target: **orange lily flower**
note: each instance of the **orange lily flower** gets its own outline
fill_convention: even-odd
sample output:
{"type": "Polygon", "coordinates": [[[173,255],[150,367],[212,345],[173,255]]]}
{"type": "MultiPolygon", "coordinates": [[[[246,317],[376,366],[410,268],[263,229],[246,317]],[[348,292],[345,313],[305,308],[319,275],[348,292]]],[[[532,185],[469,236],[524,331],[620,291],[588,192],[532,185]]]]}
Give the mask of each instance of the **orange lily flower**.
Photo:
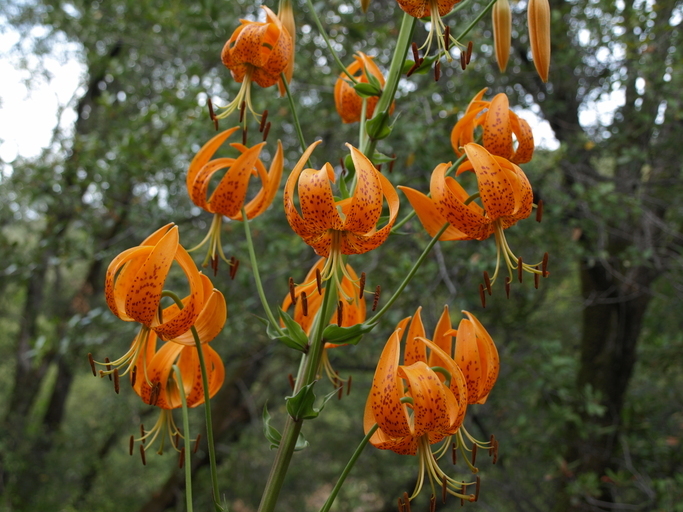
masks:
{"type": "Polygon", "coordinates": [[[518,166],[501,157],[490,154],[484,147],[469,142],[464,148],[468,159],[458,170],[456,176],[469,169],[477,175],[478,193],[469,195],[454,178],[445,176],[452,164],[446,163],[438,165],[432,173],[430,185],[431,198],[411,188],[399,187],[407,196],[421,222],[430,235],[434,236],[447,222],[451,225],[439,240],[484,240],[494,233],[497,247],[497,264],[491,283],[495,282],[502,253],[511,276],[514,269],[521,276],[521,270],[534,274],[548,275],[537,267],[542,264],[530,265],[524,263],[512,252],[504,236],[504,230],[529,216],[532,210],[533,193],[527,177],[518,166]],[[482,206],[474,202],[478,197],[481,201],[482,206]]]}
{"type": "Polygon", "coordinates": [[[313,248],[317,254],[329,260],[322,278],[330,278],[333,269],[343,270],[342,254],[362,254],[378,247],[387,239],[398,214],[399,201],[397,193],[391,184],[360,151],[348,144],[356,171],[357,184],[351,197],[335,201],[330,183],[335,181],[334,170],[328,162],[319,170],[303,168],[314,148],[322,141],[317,141],[309,146],[290,174],[284,189],[284,206],[287,219],[294,232],[313,248]],[[386,225],[378,230],[376,225],[381,217],[383,198],[387,200],[389,211],[389,219],[386,225]],[[294,202],[294,185],[298,185],[299,200],[302,214],[298,212],[294,202]]]}
{"type": "MultiPolygon", "coordinates": [[[[336,109],[341,118],[344,123],[350,123],[359,122],[361,118],[363,99],[358,94],[350,82],[346,73],[341,73],[336,81],[334,91],[334,96],[336,109]]],[[[357,79],[361,83],[369,83],[368,75],[374,77],[379,83],[382,89],[385,84],[385,80],[379,67],[374,63],[373,58],[367,55],[362,52],[358,51],[354,57],[354,62],[347,67],[346,71],[357,79]]],[[[366,99],[366,119],[371,119],[374,113],[374,110],[379,99],[379,96],[373,96],[366,99]]],[[[391,112],[393,112],[394,104],[392,104],[391,112]]]]}
{"type": "Polygon", "coordinates": [[[255,82],[260,86],[265,88],[273,85],[278,82],[281,73],[286,70],[290,58],[293,53],[292,39],[288,31],[277,16],[267,6],[262,6],[266,14],[266,22],[256,22],[242,19],[240,26],[235,30],[223,48],[221,56],[222,62],[230,70],[235,81],[243,84],[237,96],[217,117],[224,118],[241,106],[243,100],[254,116],[259,117],[252,108],[250,95],[251,83],[255,82]]]}
{"type": "Polygon", "coordinates": [[[209,241],[209,249],[204,265],[211,259],[215,266],[218,262],[217,253],[226,261],[220,241],[220,234],[223,215],[237,221],[243,220],[241,210],[243,206],[248,220],[263,214],[271,204],[278,190],[283,170],[283,149],[279,140],[277,151],[272,161],[268,173],[259,156],[265,142],[249,148],[239,143],[230,143],[241,154],[236,158],[218,158],[211,160],[218,148],[240,127],[234,127],[216,135],[200,149],[193,159],[189,167],[186,181],[188,192],[193,203],[208,212],[214,214],[214,219],[208,234],[200,244],[191,250],[194,251],[209,241]],[[262,185],[259,192],[245,205],[251,175],[258,175],[262,185]],[[207,200],[209,184],[215,173],[225,169],[227,170],[207,200]]]}
{"type": "MultiPolygon", "coordinates": [[[[418,309],[410,324],[404,351],[403,365],[399,365],[401,338],[410,318],[402,320],[388,340],[379,360],[364,412],[364,429],[367,434],[376,424],[378,428],[369,441],[379,449],[388,449],[403,455],[419,455],[421,469],[415,489],[408,499],[413,500],[421,490],[426,472],[432,485],[444,486],[449,494],[472,501],[476,499],[475,494],[464,494],[467,486],[445,474],[440,467],[430,446],[447,438],[445,446],[450,447],[449,439],[461,428],[467,406],[467,389],[464,375],[453,359],[434,342],[424,338],[424,329],[418,309]],[[427,358],[427,347],[431,353],[427,358]]],[[[439,326],[434,338],[444,335],[443,326],[439,326]]]]}
{"type": "MultiPolygon", "coordinates": [[[[302,328],[309,335],[316,314],[322,305],[323,295],[319,293],[316,278],[317,272],[323,272],[326,262],[325,258],[320,258],[307,274],[303,284],[297,285],[293,288],[293,294],[295,298],[295,305],[293,318],[302,328]]],[[[359,278],[351,266],[347,264],[341,281],[337,283],[338,299],[342,306],[340,311],[342,312],[340,325],[348,327],[362,323],[366,320],[366,301],[364,296],[359,294],[359,278]]],[[[329,379],[336,385],[347,381],[339,377],[332,367],[327,350],[342,345],[325,343],[322,359],[322,366],[329,379]]],[[[281,307],[283,311],[287,311],[292,305],[292,292],[285,296],[281,307]]],[[[334,316],[329,323],[336,325],[339,321],[339,316],[334,316]]]]}
{"type": "MultiPolygon", "coordinates": [[[[431,19],[431,29],[426,41],[420,49],[425,48],[425,56],[429,53],[432,41],[436,39],[440,51],[443,51],[447,59],[451,62],[452,58],[445,45],[444,36],[446,29],[441,17],[449,13],[460,0],[397,0],[398,5],[404,12],[416,18],[423,18],[429,16],[431,19]]],[[[457,40],[450,35],[449,39],[456,44],[458,44],[457,40]]]]}
{"type": "Polygon", "coordinates": [[[460,157],[464,154],[462,147],[469,143],[474,142],[474,131],[479,126],[483,127],[482,142],[487,151],[494,155],[502,157],[518,164],[529,162],[533,156],[534,146],[533,133],[527,121],[518,117],[514,112],[509,109],[509,102],[507,96],[503,93],[496,95],[491,102],[481,100],[487,88],[483,88],[471,101],[464,116],[457,122],[451,133],[451,143],[456,155],[460,157]],[[513,134],[517,140],[517,148],[513,147],[513,134]]]}

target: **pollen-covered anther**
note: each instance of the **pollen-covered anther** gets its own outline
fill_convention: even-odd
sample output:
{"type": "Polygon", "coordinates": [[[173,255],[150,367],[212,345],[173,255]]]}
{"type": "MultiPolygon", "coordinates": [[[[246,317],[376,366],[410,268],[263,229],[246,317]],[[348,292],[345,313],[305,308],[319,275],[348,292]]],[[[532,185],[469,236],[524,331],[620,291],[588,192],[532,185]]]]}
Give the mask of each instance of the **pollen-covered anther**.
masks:
{"type": "Polygon", "coordinates": [[[213,122],[214,120],[215,122],[216,118],[213,107],[212,100],[209,98],[207,98],[207,104],[209,112],[210,118],[213,122]]]}
{"type": "Polygon", "coordinates": [[[549,256],[548,252],[545,252],[543,257],[541,269],[542,269],[542,274],[544,278],[548,276],[547,265],[548,267],[548,260],[549,256]]]}
{"type": "Polygon", "coordinates": [[[519,257],[517,263],[518,279],[521,284],[523,280],[523,262],[521,257],[519,257]]]}
{"type": "Polygon", "coordinates": [[[449,52],[450,48],[450,42],[451,44],[450,37],[450,27],[446,25],[444,32],[443,39],[444,37],[444,48],[446,52],[449,52]]]}
{"type": "Polygon", "coordinates": [[[307,295],[305,291],[302,291],[301,295],[302,305],[302,312],[304,316],[308,316],[308,302],[307,295]]]}
{"type": "Polygon", "coordinates": [[[177,431],[173,437],[174,448],[178,448],[180,439],[180,435],[177,431]]]}
{"type": "Polygon", "coordinates": [[[115,368],[113,372],[113,378],[115,393],[119,395],[120,388],[120,384],[119,377],[118,368],[115,368]]]}
{"type": "Polygon", "coordinates": [[[472,446],[471,461],[472,465],[474,466],[476,462],[476,458],[478,446],[479,445],[475,444],[472,446]]]}
{"type": "Polygon", "coordinates": [[[179,456],[178,465],[179,469],[182,469],[184,465],[185,459],[185,448],[184,446],[180,449],[179,456]]]}
{"type": "Polygon", "coordinates": [[[475,502],[478,501],[480,491],[481,481],[481,480],[480,476],[477,476],[476,479],[476,483],[474,499],[475,502]]]}
{"type": "Polygon", "coordinates": [[[379,303],[381,291],[381,287],[379,284],[376,288],[374,295],[373,305],[372,307],[372,311],[375,311],[379,303]]]}
{"type": "Polygon", "coordinates": [[[463,71],[466,70],[467,64],[467,59],[465,51],[461,51],[460,54],[460,60],[461,68],[463,71]]]}
{"type": "Polygon", "coordinates": [[[434,80],[438,82],[440,78],[441,74],[440,65],[440,61],[438,61],[435,63],[434,72],[434,80]]]}
{"type": "Polygon", "coordinates": [[[347,396],[350,394],[351,388],[352,379],[352,375],[349,375],[348,379],[347,380],[347,388],[346,392],[347,396]]]}
{"type": "Polygon", "coordinates": [[[405,504],[406,512],[411,512],[410,499],[410,498],[407,492],[404,492],[403,499],[405,504]]]}
{"type": "MultiPolygon", "coordinates": [[[[466,483],[463,481],[461,484],[460,494],[464,496],[465,495],[466,489],[466,483]]],[[[460,498],[461,502],[461,506],[464,506],[465,500],[465,498],[463,497],[460,498]]]]}
{"type": "MultiPolygon", "coordinates": [[[[90,353],[88,353],[88,358],[89,362],[93,375],[93,376],[97,376],[97,373],[94,360],[92,354],[90,353]]],[[[363,273],[363,277],[364,279],[364,275],[363,273]]]]}
{"type": "Polygon", "coordinates": [[[419,51],[416,43],[414,42],[413,41],[411,47],[414,59],[413,59],[416,63],[420,61],[419,51]]]}
{"type": "Polygon", "coordinates": [[[430,512],[435,512],[436,510],[436,499],[433,493],[430,497],[430,512]]]}
{"type": "MultiPolygon", "coordinates": [[[[106,370],[110,380],[111,382],[113,379],[111,373],[111,366],[110,364],[106,364],[106,370]]],[[[110,360],[107,356],[105,359],[105,363],[110,363],[110,360]]]]}
{"type": "Polygon", "coordinates": [[[201,435],[202,434],[198,434],[194,444],[193,453],[195,453],[197,452],[200,445],[201,435]]]}
{"type": "Polygon", "coordinates": [[[337,306],[337,325],[342,328],[343,312],[343,301],[339,299],[337,306]]]}
{"type": "Polygon", "coordinates": [[[135,365],[132,370],[131,377],[131,387],[133,387],[134,388],[136,383],[137,377],[137,365],[135,365]]]}
{"type": "Polygon", "coordinates": [[[289,277],[288,282],[288,284],[289,292],[292,303],[296,303],[297,299],[296,295],[295,294],[295,288],[294,281],[293,277],[289,277]]]}
{"type": "Polygon", "coordinates": [[[479,286],[479,293],[482,306],[484,309],[486,306],[486,297],[484,287],[484,285],[480,283],[479,286]]]}
{"type": "Polygon", "coordinates": [[[233,256],[231,257],[230,266],[230,277],[233,281],[235,277],[241,261],[233,256]]]}
{"type": "Polygon", "coordinates": [[[244,118],[244,114],[246,109],[246,102],[244,99],[241,103],[240,107],[240,111],[239,122],[242,123],[244,118]]]}
{"type": "Polygon", "coordinates": [[[483,274],[485,287],[490,297],[492,294],[492,290],[491,283],[489,275],[487,271],[484,271],[483,274]]]}
{"type": "Polygon", "coordinates": [[[452,464],[455,465],[457,464],[457,447],[455,442],[453,442],[451,446],[451,452],[452,464]]]}
{"type": "Polygon", "coordinates": [[[468,42],[466,57],[466,64],[469,65],[471,60],[472,53],[473,47],[473,42],[471,41],[468,42]]]}
{"type": "Polygon", "coordinates": [[[405,507],[403,501],[401,497],[399,497],[398,500],[397,509],[398,507],[398,512],[405,512],[405,507]]]}
{"type": "Polygon", "coordinates": [[[146,466],[146,458],[144,446],[141,443],[140,448],[140,453],[141,459],[143,466],[146,466]]]}
{"type": "Polygon", "coordinates": [[[509,299],[510,297],[510,283],[511,281],[509,276],[506,276],[505,279],[505,286],[506,298],[509,299]]]}
{"type": "Polygon", "coordinates": [[[211,257],[210,262],[210,266],[213,272],[214,277],[215,276],[217,275],[219,262],[218,257],[215,255],[211,257]]]}
{"type": "Polygon", "coordinates": [[[260,123],[259,128],[259,132],[263,132],[266,125],[266,123],[268,115],[268,111],[269,110],[265,109],[262,114],[260,123]]]}
{"type": "Polygon", "coordinates": [[[133,454],[135,440],[134,435],[131,435],[129,441],[129,455],[132,456],[133,454]]]}
{"type": "MultiPolygon", "coordinates": [[[[534,285],[535,289],[538,289],[539,287],[540,279],[540,275],[537,271],[535,274],[534,272],[534,285]]],[[[534,267],[538,270],[538,266],[534,267]]]]}
{"type": "Polygon", "coordinates": [[[343,396],[344,387],[343,382],[342,382],[339,387],[337,392],[337,396],[338,400],[341,400],[343,396]]]}
{"type": "Polygon", "coordinates": [[[268,137],[269,132],[271,127],[271,122],[268,122],[265,126],[263,133],[262,141],[266,141],[268,137]]]}
{"type": "Polygon", "coordinates": [[[536,221],[540,223],[542,219],[543,213],[543,200],[539,200],[537,204],[536,211],[536,221]]]}
{"type": "Polygon", "coordinates": [[[145,433],[144,424],[141,423],[140,426],[141,439],[140,440],[143,445],[145,442],[145,433]]]}
{"type": "Polygon", "coordinates": [[[321,273],[319,269],[316,269],[316,280],[317,290],[320,295],[322,295],[322,278],[321,273]]]}
{"type": "Polygon", "coordinates": [[[442,503],[445,504],[448,492],[447,494],[447,488],[448,490],[447,483],[447,476],[443,474],[442,481],[442,503]]]}
{"type": "Polygon", "coordinates": [[[362,272],[361,275],[359,283],[359,299],[363,297],[364,290],[366,281],[366,276],[365,272],[362,272]]]}

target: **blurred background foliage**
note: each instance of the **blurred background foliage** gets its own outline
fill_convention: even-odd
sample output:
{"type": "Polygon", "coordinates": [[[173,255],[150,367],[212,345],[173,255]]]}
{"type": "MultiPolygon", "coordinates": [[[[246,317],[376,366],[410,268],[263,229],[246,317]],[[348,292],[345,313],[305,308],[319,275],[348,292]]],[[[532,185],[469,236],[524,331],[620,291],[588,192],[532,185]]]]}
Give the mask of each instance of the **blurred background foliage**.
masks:
{"type": "MultiPolygon", "coordinates": [[[[493,269],[494,241],[439,244],[383,324],[357,346],[335,349],[330,356],[342,376],[353,374],[353,390],[303,429],[312,446],[296,454],[278,510],[318,511],[362,434],[362,412],[379,351],[396,322],[420,306],[429,332],[447,303],[457,324],[461,308],[474,312],[494,336],[501,354],[502,373],[487,404],[469,409],[466,427],[480,439],[495,433],[501,445],[498,465],[481,460],[482,493],[479,503],[467,506],[488,511],[683,510],[683,350],[681,292],[681,161],[683,55],[680,51],[683,1],[552,0],[553,57],[549,83],[541,84],[530,62],[524,1],[514,4],[513,47],[507,74],[498,73],[488,15],[467,36],[475,43],[473,61],[464,73],[456,62],[442,66],[442,80],[418,74],[400,82],[392,137],[380,143],[380,152],[397,155],[390,180],[426,191],[435,164],[453,159],[449,131],[476,91],[507,92],[512,104],[548,121],[560,144],[557,150],[540,149],[524,168],[546,208],[541,225],[529,218],[507,232],[511,246],[529,262],[549,251],[551,276],[535,291],[530,280],[513,286],[509,301],[500,286],[482,310],[477,291],[483,269],[493,269]],[[622,95],[611,116],[582,117],[595,111],[597,102],[616,91],[622,95]]],[[[225,104],[239,88],[219,61],[220,50],[241,17],[256,18],[260,7],[254,1],[6,0],[0,7],[3,25],[23,34],[15,54],[34,76],[47,72],[40,62],[61,40],[75,43],[87,73],[72,105],[78,115],[72,130],[55,130],[53,144],[37,158],[15,160],[0,182],[0,509],[11,511],[156,511],[184,509],[182,477],[174,453],[149,457],[146,468],[127,454],[128,437],[156,415],[125,387],[118,397],[106,382],[92,377],[87,362],[88,351],[100,360],[123,352],[134,335],[134,326],[115,319],[102,299],[103,274],[111,258],[169,221],[179,224],[186,248],[200,241],[210,222],[209,215],[192,206],[185,191],[185,173],[191,157],[214,132],[205,108],[207,96],[225,104]]],[[[226,294],[230,313],[225,330],[213,343],[227,366],[226,385],[213,402],[222,491],[235,512],[255,511],[273,456],[262,434],[260,415],[266,401],[276,424],[282,426],[289,373],[295,373],[298,355],[268,340],[256,315],[260,314],[240,224],[227,223],[223,237],[226,254],[243,260],[234,282],[223,265],[213,283],[226,294]]],[[[303,0],[294,0],[298,32],[296,76],[291,86],[307,143],[322,137],[313,162],[338,162],[346,153],[343,143],[357,140],[357,126],[341,125],[333,107],[333,86],[338,74],[303,0]]],[[[352,0],[314,1],[344,63],[359,49],[387,69],[401,13],[393,0],[373,0],[366,16],[352,0]]],[[[415,484],[416,460],[368,448],[338,499],[335,511],[394,511],[396,498],[415,484]]],[[[271,305],[283,300],[289,275],[301,281],[316,257],[292,232],[276,204],[251,225],[271,305]]],[[[378,250],[352,260],[354,268],[367,274],[369,289],[381,284],[385,298],[398,284],[429,239],[413,220],[378,250]]],[[[300,156],[287,101],[259,88],[253,94],[256,109],[268,108],[272,124],[268,153],[282,139],[288,171],[300,156]]],[[[205,449],[194,455],[196,510],[209,510],[210,491],[205,449]]],[[[472,0],[447,22],[463,28],[485,4],[472,0]]],[[[191,417],[193,433],[203,431],[201,410],[191,417]]],[[[427,35],[422,23],[414,36],[419,42],[427,35]]],[[[403,215],[410,207],[402,196],[403,215]]]]}

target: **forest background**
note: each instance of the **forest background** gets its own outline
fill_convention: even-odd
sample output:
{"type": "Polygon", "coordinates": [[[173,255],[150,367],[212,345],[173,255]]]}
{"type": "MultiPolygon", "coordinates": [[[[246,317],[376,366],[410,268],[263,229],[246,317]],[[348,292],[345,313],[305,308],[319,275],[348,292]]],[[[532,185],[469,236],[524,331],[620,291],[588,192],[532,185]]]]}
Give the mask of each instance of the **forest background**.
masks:
{"type": "MultiPolygon", "coordinates": [[[[470,409],[467,428],[482,438],[494,432],[501,445],[498,465],[481,464],[482,496],[470,509],[493,511],[683,510],[683,325],[682,210],[676,198],[683,190],[681,171],[683,56],[680,51],[683,1],[552,1],[552,61],[549,83],[540,83],[529,57],[524,1],[513,5],[513,50],[507,73],[501,76],[494,61],[490,18],[484,18],[469,35],[475,47],[470,67],[442,66],[442,80],[419,74],[402,81],[397,98],[398,122],[379,150],[397,156],[391,180],[426,191],[433,166],[453,159],[449,131],[476,91],[507,92],[512,106],[529,109],[549,123],[561,147],[554,151],[538,149],[533,161],[523,167],[546,210],[542,224],[529,219],[507,231],[509,241],[527,261],[549,252],[551,276],[535,291],[530,281],[513,287],[509,301],[500,287],[482,310],[476,289],[495,252],[493,242],[439,243],[384,323],[357,346],[334,350],[333,363],[342,375],[354,374],[352,394],[332,403],[304,432],[313,447],[296,454],[278,510],[317,511],[362,435],[362,411],[378,355],[395,322],[422,304],[426,325],[434,326],[444,304],[474,312],[491,333],[501,354],[501,375],[486,405],[470,409]],[[625,98],[612,114],[581,125],[580,114],[616,90],[625,98]]],[[[118,322],[103,302],[103,274],[112,258],[172,219],[182,227],[186,247],[201,239],[209,221],[187,198],[184,176],[191,157],[214,132],[205,107],[206,97],[229,99],[238,90],[218,56],[240,17],[258,17],[258,4],[251,1],[150,2],[137,0],[7,1],[0,8],[4,23],[23,34],[22,49],[39,58],[24,60],[35,74],[56,40],[75,42],[87,73],[82,95],[73,101],[77,117],[72,130],[55,130],[53,144],[36,158],[17,158],[0,181],[0,510],[141,511],[183,510],[182,475],[173,456],[149,457],[146,468],[127,455],[128,437],[154,415],[125,385],[121,397],[91,375],[86,355],[122,352],[134,335],[129,324],[118,322]]],[[[273,455],[262,433],[261,411],[266,400],[276,423],[283,421],[289,374],[297,367],[296,354],[268,339],[255,315],[261,313],[246,261],[232,282],[223,266],[213,282],[226,293],[230,317],[224,331],[212,344],[227,364],[226,385],[213,402],[221,488],[235,512],[255,510],[273,455]]],[[[298,66],[291,86],[305,135],[323,138],[329,155],[343,155],[343,143],[355,137],[357,127],[341,125],[334,109],[333,88],[338,72],[302,0],[295,2],[298,66]]],[[[373,0],[365,16],[354,1],[313,2],[344,62],[358,49],[372,55],[386,69],[401,13],[393,0],[373,0]]],[[[414,484],[414,460],[368,447],[338,499],[336,511],[394,511],[396,498],[414,484]]],[[[289,275],[301,280],[314,261],[314,253],[294,236],[281,213],[279,195],[270,211],[251,224],[271,305],[283,300],[289,275]]],[[[354,267],[367,273],[370,285],[393,290],[429,239],[415,220],[404,228],[418,235],[391,238],[386,247],[358,259],[354,267]]],[[[287,149],[285,168],[290,169],[300,156],[287,102],[270,89],[254,91],[255,107],[270,105],[271,140],[281,139],[287,149]]],[[[197,506],[205,510],[210,498],[206,454],[201,448],[193,458],[197,506]]],[[[248,259],[240,225],[227,224],[226,254],[248,259]]],[[[462,28],[484,5],[472,0],[448,22],[462,28]]],[[[193,411],[192,424],[200,432],[201,411],[193,411]]],[[[410,207],[401,197],[404,215],[410,207]]]]}

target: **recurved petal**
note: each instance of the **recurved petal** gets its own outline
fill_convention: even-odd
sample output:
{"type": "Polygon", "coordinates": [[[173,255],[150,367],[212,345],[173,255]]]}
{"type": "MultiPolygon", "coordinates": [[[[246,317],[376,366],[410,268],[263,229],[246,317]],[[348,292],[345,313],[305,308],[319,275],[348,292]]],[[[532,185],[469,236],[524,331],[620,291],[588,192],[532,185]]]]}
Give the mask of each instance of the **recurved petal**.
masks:
{"type": "Polygon", "coordinates": [[[188,190],[191,199],[195,205],[211,213],[215,213],[210,202],[207,201],[208,188],[212,177],[215,173],[223,169],[229,169],[236,159],[232,158],[218,158],[210,161],[200,169],[195,176],[192,184],[192,188],[188,190]]]}
{"type": "MultiPolygon", "coordinates": [[[[449,307],[445,305],[434,332],[432,340],[445,353],[451,358],[452,356],[452,340],[453,336],[449,332],[452,328],[449,312],[449,307]]],[[[442,358],[439,353],[432,351],[429,358],[429,366],[438,366],[445,367],[446,362],[442,358]]]]}
{"type": "Polygon", "coordinates": [[[298,212],[294,203],[294,189],[299,180],[299,177],[305,165],[314,149],[322,141],[318,140],[311,144],[306,150],[291,172],[285,185],[283,197],[284,208],[287,220],[294,232],[302,237],[307,236],[311,236],[312,232],[298,212]]]}
{"type": "Polygon", "coordinates": [[[404,405],[400,401],[403,395],[403,386],[397,373],[400,353],[400,331],[396,330],[390,337],[385,346],[379,360],[373,380],[372,387],[368,399],[376,422],[384,433],[391,437],[402,437],[410,435],[411,431],[407,412],[404,405]]]}
{"type": "MultiPolygon", "coordinates": [[[[221,331],[227,319],[227,307],[225,299],[222,293],[215,288],[211,288],[209,295],[205,294],[203,307],[194,325],[201,343],[207,343],[215,338],[221,331]]],[[[171,340],[172,342],[195,346],[195,341],[190,328],[190,330],[171,340]]],[[[202,279],[205,289],[207,284],[212,287],[210,280],[206,276],[202,274],[202,279]]]]}
{"type": "Polygon", "coordinates": [[[411,365],[419,361],[425,362],[427,361],[426,348],[423,342],[416,338],[425,336],[425,331],[423,323],[421,319],[421,307],[418,308],[413,316],[407,334],[404,355],[404,365],[411,365]]]}
{"type": "MultiPolygon", "coordinates": [[[[349,144],[347,144],[356,170],[357,183],[346,219],[343,226],[344,230],[362,234],[367,233],[374,229],[381,215],[382,207],[383,185],[380,179],[380,174],[366,156],[349,144]]],[[[394,193],[393,186],[389,185],[394,193]]]]}
{"type": "MultiPolygon", "coordinates": [[[[267,175],[265,180],[261,169],[263,165],[258,159],[256,165],[262,180],[262,187],[258,193],[245,207],[248,220],[254,218],[262,214],[271,205],[278,190],[282,177],[284,161],[282,144],[278,140],[278,148],[272,161],[267,175]]],[[[235,216],[235,220],[242,220],[241,212],[235,216]]]]}
{"type": "Polygon", "coordinates": [[[138,368],[138,372],[135,389],[138,394],[145,403],[165,409],[172,409],[178,406],[173,404],[173,398],[169,394],[169,387],[174,387],[174,382],[169,386],[169,379],[173,364],[180,353],[184,349],[182,345],[171,343],[164,343],[147,364],[147,370],[146,375],[141,373],[140,368],[138,368]]]}
{"type": "MultiPolygon", "coordinates": [[[[482,111],[488,106],[488,102],[480,102],[473,105],[472,102],[464,115],[455,125],[451,133],[451,144],[454,151],[457,156],[461,156],[465,153],[461,148],[466,144],[474,141],[474,130],[476,126],[475,121],[482,111]]],[[[478,94],[484,95],[485,89],[478,94]]]]}
{"type": "Polygon", "coordinates": [[[249,179],[255,166],[265,142],[263,142],[253,147],[245,150],[232,164],[214,191],[209,201],[211,208],[214,213],[220,213],[229,217],[235,217],[240,211],[244,203],[246,196],[248,187],[249,179]]]}
{"type": "Polygon", "coordinates": [[[512,141],[512,133],[509,120],[509,102],[507,97],[503,92],[496,95],[490,103],[484,124],[483,141],[483,145],[489,153],[509,159],[513,152],[512,141]]]}
{"type": "Polygon", "coordinates": [[[499,372],[500,366],[499,354],[493,340],[488,332],[475,316],[465,310],[463,312],[473,324],[477,340],[484,376],[484,385],[477,402],[481,404],[485,403],[489,393],[496,382],[499,372]]]}
{"type": "Polygon", "coordinates": [[[459,325],[456,339],[455,354],[455,360],[462,371],[465,377],[468,394],[468,404],[476,403],[480,398],[485,381],[483,371],[482,362],[474,326],[470,320],[462,319],[459,325]]]}
{"type": "Polygon", "coordinates": [[[496,160],[485,148],[473,143],[465,146],[466,153],[473,166],[477,179],[480,196],[488,218],[492,221],[510,214],[514,211],[515,201],[513,189],[505,173],[496,160]]]}
{"type": "MultiPolygon", "coordinates": [[[[430,236],[434,236],[448,221],[439,211],[431,198],[416,190],[405,186],[398,187],[405,194],[424,228],[430,236]]],[[[443,241],[456,240],[467,240],[469,237],[453,226],[449,225],[445,232],[440,236],[439,240],[443,241]]]]}
{"type": "Polygon", "coordinates": [[[510,159],[513,163],[520,164],[529,162],[532,158],[535,146],[531,127],[527,121],[518,117],[514,112],[510,112],[510,122],[511,128],[517,139],[517,147],[514,153],[510,159]]]}
{"type": "Polygon", "coordinates": [[[186,181],[188,190],[192,195],[193,184],[196,176],[199,172],[211,159],[217,150],[239,127],[234,127],[220,133],[207,142],[194,157],[189,166],[186,181]]]}
{"type": "Polygon", "coordinates": [[[320,170],[310,169],[305,169],[301,174],[298,181],[298,191],[302,215],[308,229],[313,232],[325,231],[329,229],[341,229],[343,224],[336,207],[330,183],[334,178],[334,171],[328,162],[320,170]]]}
{"type": "Polygon", "coordinates": [[[532,188],[525,174],[521,168],[509,161],[499,157],[494,157],[506,174],[512,188],[515,201],[515,206],[513,210],[503,221],[503,227],[506,228],[513,225],[518,221],[526,218],[531,214],[533,207],[533,193],[532,188]]]}
{"type": "MultiPolygon", "coordinates": [[[[417,442],[415,438],[409,435],[397,438],[389,436],[380,429],[377,429],[369,441],[374,446],[379,449],[386,449],[394,451],[399,454],[404,455],[415,455],[417,448],[417,442]]],[[[364,428],[366,435],[376,423],[370,400],[367,400],[364,412],[364,428]]]]}
{"type": "MultiPolygon", "coordinates": [[[[178,366],[181,372],[183,383],[182,387],[186,397],[188,407],[196,407],[204,403],[205,399],[197,347],[185,346],[182,351],[178,360],[178,366]]],[[[204,356],[208,379],[209,389],[209,396],[213,397],[223,384],[225,372],[223,364],[217,352],[209,344],[201,344],[204,356]]],[[[173,398],[171,402],[175,408],[182,406],[178,386],[169,386],[173,398]]]]}
{"type": "Polygon", "coordinates": [[[457,405],[454,400],[447,401],[446,394],[452,394],[450,390],[444,386],[435,372],[423,361],[419,361],[409,366],[400,366],[398,370],[399,376],[405,378],[408,388],[408,395],[413,399],[413,423],[411,434],[418,437],[428,432],[447,432],[453,420],[457,415],[457,405]],[[456,410],[449,410],[449,406],[456,406],[456,410]]]}

